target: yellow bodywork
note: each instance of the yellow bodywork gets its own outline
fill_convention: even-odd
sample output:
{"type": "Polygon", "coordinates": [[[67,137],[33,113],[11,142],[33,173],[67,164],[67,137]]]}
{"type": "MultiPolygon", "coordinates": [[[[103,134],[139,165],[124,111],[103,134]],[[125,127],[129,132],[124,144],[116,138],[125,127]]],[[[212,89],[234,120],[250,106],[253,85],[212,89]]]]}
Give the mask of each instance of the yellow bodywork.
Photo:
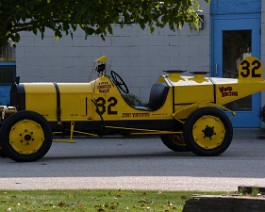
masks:
{"type": "MultiPolygon", "coordinates": [[[[60,108],[61,112],[60,117],[60,121],[100,121],[102,117],[96,112],[97,108],[94,102],[96,101],[99,109],[104,120],[126,120],[165,119],[170,119],[172,112],[172,91],[169,91],[168,98],[165,104],[157,111],[149,111],[137,109],[127,104],[120,92],[108,76],[102,76],[97,79],[89,83],[58,83],[60,99],[60,108]]],[[[26,110],[36,111],[45,117],[49,121],[57,121],[58,117],[57,110],[57,96],[56,89],[53,83],[23,83],[25,91],[25,106],[26,110]]]]}
{"type": "Polygon", "coordinates": [[[60,107],[61,113],[59,118],[63,121],[88,120],[88,117],[92,115],[92,103],[90,100],[92,99],[93,83],[58,83],[59,93],[57,94],[55,85],[52,83],[24,83],[23,85],[26,93],[25,98],[25,107],[27,110],[36,111],[46,118],[49,121],[57,121],[57,108],[60,107]],[[59,100],[57,100],[57,95],[60,95],[59,100]],[[57,105],[60,100],[60,106],[57,105]]]}
{"type": "MultiPolygon", "coordinates": [[[[191,112],[201,107],[211,106],[224,109],[223,105],[247,96],[265,89],[265,83],[262,77],[262,65],[255,70],[255,78],[249,76],[253,73],[248,74],[245,70],[243,64],[239,71],[239,79],[206,77],[201,72],[192,76],[184,76],[179,73],[175,72],[163,75],[159,78],[158,82],[165,83],[169,88],[166,100],[163,106],[155,111],[143,109],[138,109],[132,105],[127,104],[119,90],[109,76],[102,75],[95,80],[88,83],[55,83],[27,83],[23,83],[25,91],[25,109],[35,111],[42,115],[49,121],[98,121],[102,120],[113,121],[138,120],[164,120],[175,119],[179,121],[184,120],[188,117],[191,112]],[[98,114],[97,110],[101,111],[98,114]]],[[[97,60],[104,63],[107,59],[103,57],[97,60]]],[[[250,57],[250,63],[257,59],[250,57]]]]}

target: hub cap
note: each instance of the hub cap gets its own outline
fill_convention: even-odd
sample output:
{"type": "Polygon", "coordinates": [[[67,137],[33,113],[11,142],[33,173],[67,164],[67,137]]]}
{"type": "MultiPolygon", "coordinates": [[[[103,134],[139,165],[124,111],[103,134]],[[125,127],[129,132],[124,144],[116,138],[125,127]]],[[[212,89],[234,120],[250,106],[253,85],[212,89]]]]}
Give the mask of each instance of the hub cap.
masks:
{"type": "Polygon", "coordinates": [[[221,145],[225,137],[226,131],[222,121],[217,117],[209,115],[205,115],[197,120],[193,126],[193,130],[192,131],[194,140],[198,146],[199,146],[205,149],[213,149],[221,145]]]}
{"type": "Polygon", "coordinates": [[[40,124],[32,120],[25,119],[20,121],[13,125],[10,131],[9,136],[9,140],[10,144],[13,149],[21,154],[32,154],[36,152],[40,149],[44,142],[45,137],[44,134],[43,130],[40,124]]]}

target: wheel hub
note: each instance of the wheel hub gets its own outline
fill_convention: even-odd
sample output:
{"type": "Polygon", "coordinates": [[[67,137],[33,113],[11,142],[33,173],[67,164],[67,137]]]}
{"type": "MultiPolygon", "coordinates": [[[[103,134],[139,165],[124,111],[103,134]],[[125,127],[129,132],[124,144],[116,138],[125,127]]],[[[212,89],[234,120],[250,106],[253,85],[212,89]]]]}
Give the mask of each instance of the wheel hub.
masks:
{"type": "Polygon", "coordinates": [[[225,127],[221,120],[217,117],[210,115],[205,115],[200,118],[194,123],[192,132],[194,140],[198,146],[199,146],[205,149],[213,149],[221,145],[225,135],[226,131],[225,132],[225,127]]]}
{"type": "Polygon", "coordinates": [[[25,144],[28,145],[29,145],[30,140],[31,141],[34,141],[33,132],[27,132],[29,131],[25,129],[24,132],[23,132],[19,134],[20,136],[20,142],[25,144]]]}
{"type": "Polygon", "coordinates": [[[204,138],[208,137],[208,138],[212,139],[212,136],[216,134],[214,131],[214,127],[210,127],[207,125],[205,129],[201,131],[204,133],[204,138]]]}
{"type": "Polygon", "coordinates": [[[44,132],[39,123],[38,123],[33,120],[25,119],[20,121],[19,121],[13,125],[11,129],[9,134],[10,140],[10,144],[14,150],[20,153],[25,155],[28,154],[32,154],[38,151],[41,147],[45,139],[44,132]]]}
{"type": "Polygon", "coordinates": [[[26,141],[30,141],[32,137],[31,135],[27,134],[24,136],[24,138],[26,141]]]}

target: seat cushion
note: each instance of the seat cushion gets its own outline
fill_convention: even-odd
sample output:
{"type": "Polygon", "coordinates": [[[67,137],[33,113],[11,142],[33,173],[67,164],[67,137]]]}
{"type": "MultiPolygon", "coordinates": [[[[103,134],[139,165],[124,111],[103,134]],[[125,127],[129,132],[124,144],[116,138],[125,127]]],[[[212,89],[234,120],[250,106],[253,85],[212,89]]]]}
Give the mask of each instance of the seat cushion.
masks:
{"type": "Polygon", "coordinates": [[[162,107],[166,100],[169,89],[169,88],[166,84],[162,83],[156,83],[152,86],[149,99],[148,107],[152,110],[156,110],[162,107]]]}

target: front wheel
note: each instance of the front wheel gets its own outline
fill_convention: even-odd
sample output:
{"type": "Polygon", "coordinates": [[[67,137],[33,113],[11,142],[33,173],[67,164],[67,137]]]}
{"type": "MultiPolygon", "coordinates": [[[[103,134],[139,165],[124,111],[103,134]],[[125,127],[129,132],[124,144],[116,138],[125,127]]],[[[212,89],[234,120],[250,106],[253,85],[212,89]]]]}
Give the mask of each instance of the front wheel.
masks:
{"type": "Polygon", "coordinates": [[[1,146],[0,149],[0,157],[4,157],[3,158],[7,156],[3,150],[1,146]]]}
{"type": "Polygon", "coordinates": [[[47,153],[51,146],[52,142],[52,131],[50,126],[46,120],[42,116],[37,113],[30,111],[21,111],[12,115],[6,119],[2,126],[0,135],[1,145],[3,152],[7,154],[7,156],[14,160],[18,162],[30,162],[35,161],[43,157],[47,153]]]}
{"type": "Polygon", "coordinates": [[[233,130],[231,122],[227,116],[224,112],[216,108],[208,107],[204,107],[206,108],[201,108],[193,112],[187,119],[184,125],[184,139],[191,150],[194,153],[201,156],[216,156],[221,154],[228,148],[231,143],[233,136],[233,130]]]}

